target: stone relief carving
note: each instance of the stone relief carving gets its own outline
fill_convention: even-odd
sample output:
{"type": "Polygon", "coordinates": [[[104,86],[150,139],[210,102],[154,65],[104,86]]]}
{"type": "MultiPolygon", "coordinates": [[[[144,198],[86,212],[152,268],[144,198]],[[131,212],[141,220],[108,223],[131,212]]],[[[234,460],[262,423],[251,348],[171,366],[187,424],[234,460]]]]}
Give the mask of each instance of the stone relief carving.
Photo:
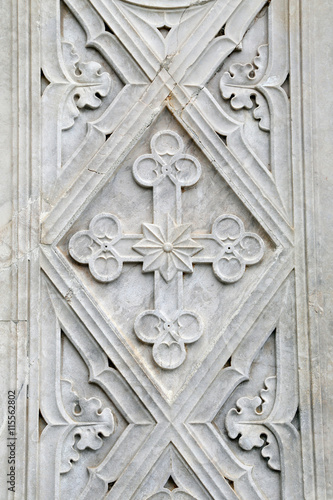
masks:
{"type": "MultiPolygon", "coordinates": [[[[42,365],[45,383],[42,388],[41,416],[44,420],[44,427],[41,437],[42,470],[54,468],[55,477],[60,474],[61,479],[56,481],[53,494],[55,498],[76,499],[80,490],[82,495],[90,495],[92,484],[108,484],[116,480],[125,463],[130,462],[150,433],[154,421],[126,381],[116,369],[82,323],[77,323],[77,318],[69,305],[70,299],[61,299],[49,282],[43,280],[44,298],[42,320],[44,329],[52,325],[52,336],[43,339],[42,344],[43,355],[42,365]],[[81,479],[84,470],[93,470],[88,483],[81,479]],[[103,483],[106,474],[109,480],[103,483]],[[49,452],[54,449],[56,453],[49,452]],[[110,464],[112,469],[110,477],[110,464]]],[[[40,498],[48,497],[51,481],[45,481],[41,483],[40,498]]]]}
{"type": "Polygon", "coordinates": [[[72,383],[68,380],[62,380],[62,394],[64,405],[70,416],[75,422],[75,426],[71,429],[66,438],[63,446],[60,471],[62,473],[68,472],[71,468],[73,462],[77,462],[80,457],[79,452],[89,448],[93,450],[98,450],[103,444],[103,437],[108,437],[114,432],[114,418],[110,409],[108,408],[101,410],[101,402],[96,398],[85,399],[78,396],[72,388],[72,383]],[[76,436],[79,438],[77,444],[75,440],[76,436]]]}
{"type": "Polygon", "coordinates": [[[71,256],[78,262],[84,264],[88,264],[91,274],[98,280],[102,282],[112,281],[118,277],[122,270],[123,262],[113,246],[122,238],[120,223],[116,217],[110,214],[99,214],[92,219],[89,226],[89,230],[81,231],[73,236],[69,243],[69,251],[71,256]]]}
{"type": "Polygon", "coordinates": [[[181,137],[170,129],[154,134],[151,143],[151,154],[144,154],[135,161],[133,167],[134,178],[140,185],[153,188],[154,210],[154,224],[143,223],[143,235],[122,235],[120,223],[116,216],[109,214],[99,214],[92,219],[89,230],[80,231],[72,236],[69,242],[69,253],[78,262],[89,265],[90,273],[101,282],[110,282],[119,277],[123,267],[123,262],[143,262],[142,272],[155,272],[155,310],[146,311],[137,317],[134,328],[138,337],[144,342],[153,344],[153,358],[160,367],[171,370],[180,366],[186,358],[185,344],[195,342],[201,337],[203,329],[202,320],[195,312],[184,310],[182,304],[182,273],[193,273],[193,262],[211,263],[216,276],[221,282],[234,283],[244,275],[246,265],[253,265],[260,261],[264,252],[264,243],[259,236],[249,232],[245,232],[243,223],[238,217],[231,215],[221,215],[214,221],[211,234],[205,235],[192,234],[191,224],[182,224],[181,188],[194,185],[200,179],[201,169],[200,163],[192,156],[183,153],[184,147],[181,137]],[[119,244],[124,238],[141,257],[136,258],[121,252],[119,244]],[[178,295],[178,309],[167,312],[170,295],[178,295]],[[159,275],[169,284],[168,288],[161,287],[159,275]]]}
{"type": "Polygon", "coordinates": [[[205,489],[195,480],[193,480],[193,476],[181,456],[172,445],[169,445],[158,461],[154,469],[156,476],[149,481],[145,481],[137,498],[144,498],[148,500],[184,499],[185,500],[206,499],[211,498],[205,489]]]}
{"type": "Polygon", "coordinates": [[[254,58],[253,63],[241,64],[234,64],[230,67],[229,71],[224,73],[220,81],[220,87],[222,95],[224,99],[230,99],[230,104],[235,110],[239,110],[243,108],[251,110],[254,106],[253,100],[250,98],[254,97],[256,106],[253,110],[253,115],[256,120],[259,120],[259,127],[265,131],[270,131],[270,115],[267,101],[260,91],[260,82],[263,78],[267,68],[268,58],[268,45],[261,45],[258,49],[258,55],[254,58]]]}
{"type": "Polygon", "coordinates": [[[149,500],[164,500],[168,499],[189,500],[195,500],[195,497],[194,497],[186,492],[186,491],[182,490],[178,489],[180,490],[175,490],[171,492],[166,490],[162,490],[153,495],[149,497],[149,500]]]}
{"type": "Polygon", "coordinates": [[[162,489],[150,496],[148,500],[178,499],[191,500],[195,500],[195,497],[191,495],[188,491],[186,491],[177,485],[172,476],[170,476],[168,480],[162,489]]]}
{"type": "Polygon", "coordinates": [[[269,429],[269,416],[272,410],[275,401],[276,383],[276,377],[270,377],[265,380],[266,388],[261,391],[259,396],[252,398],[242,397],[237,402],[237,409],[231,409],[228,413],[226,420],[226,427],[230,438],[235,439],[239,437],[238,442],[240,447],[246,450],[250,450],[254,447],[261,447],[261,453],[264,458],[268,458],[268,464],[272,469],[281,470],[278,445],[275,437],[269,429]],[[266,436],[266,444],[265,441],[262,436],[266,436]],[[261,411],[257,411],[260,406],[261,411]]]}
{"type": "Polygon", "coordinates": [[[176,225],[168,213],[164,225],[148,224],[143,224],[143,239],[133,246],[136,251],[143,255],[143,272],[158,271],[167,283],[172,281],[178,271],[193,273],[193,267],[191,257],[200,251],[203,248],[191,238],[191,224],[184,224],[176,225]]]}
{"type": "Polygon", "coordinates": [[[43,319],[41,413],[46,425],[41,434],[41,498],[96,498],[133,499],[184,498],[193,499],[302,498],[299,433],[294,423],[298,405],[293,260],[293,237],[287,96],[282,87],[289,72],[287,53],[288,39],[280,24],[287,26],[287,0],[245,2],[142,0],[68,0],[52,3],[42,0],[43,73],[49,82],[43,93],[43,156],[44,182],[42,254],[43,280],[43,319]],[[276,331],[275,373],[268,371],[261,351],[275,327],[276,331]],[[77,390],[70,364],[76,371],[87,370],[88,388],[77,390]],[[42,470],[51,459],[52,485],[44,478],[42,470]],[[61,348],[60,329],[74,348],[61,348]],[[108,185],[113,196],[105,199],[108,185]]]}
{"type": "Polygon", "coordinates": [[[108,73],[101,71],[102,66],[94,61],[86,62],[80,61],[80,57],[75,51],[74,45],[68,42],[62,42],[64,58],[72,85],[67,96],[63,114],[62,129],[66,130],[70,128],[74,125],[75,118],[79,115],[79,109],[85,108],[97,109],[101,104],[101,98],[105,97],[109,92],[111,87],[111,79],[108,73]]]}

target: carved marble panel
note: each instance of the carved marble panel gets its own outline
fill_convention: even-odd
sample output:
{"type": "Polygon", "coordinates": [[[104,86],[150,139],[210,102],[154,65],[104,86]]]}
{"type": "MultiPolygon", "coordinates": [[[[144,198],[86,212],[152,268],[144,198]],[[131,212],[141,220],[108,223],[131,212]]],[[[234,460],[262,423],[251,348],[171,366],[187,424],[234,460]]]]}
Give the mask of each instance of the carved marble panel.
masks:
{"type": "Polygon", "coordinates": [[[51,448],[54,480],[41,478],[41,497],[70,498],[217,498],[301,498],[297,381],[291,194],[288,76],[288,33],[281,25],[287,6],[286,0],[246,2],[144,3],[115,0],[68,0],[52,3],[43,1],[43,117],[45,217],[43,226],[44,314],[42,385],[55,388],[42,396],[41,416],[45,426],[41,436],[41,460],[51,448]]]}
{"type": "MultiPolygon", "coordinates": [[[[304,282],[303,223],[300,219],[299,171],[296,163],[297,63],[295,59],[295,0],[40,0],[40,98],[41,198],[35,231],[39,255],[35,260],[36,284],[35,306],[38,311],[38,337],[35,412],[39,419],[35,489],[27,498],[74,500],[78,499],[151,500],[296,500],[318,498],[307,494],[305,456],[308,412],[305,331],[304,282]]],[[[7,260],[5,242],[0,249],[7,260]]]]}

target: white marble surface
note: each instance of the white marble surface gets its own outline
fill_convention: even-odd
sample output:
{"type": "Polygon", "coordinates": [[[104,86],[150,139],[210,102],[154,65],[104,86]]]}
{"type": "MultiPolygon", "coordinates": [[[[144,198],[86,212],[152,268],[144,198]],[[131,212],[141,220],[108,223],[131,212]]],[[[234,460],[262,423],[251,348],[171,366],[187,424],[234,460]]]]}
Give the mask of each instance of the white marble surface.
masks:
{"type": "Polygon", "coordinates": [[[332,143],[329,132],[332,122],[330,21],[333,10],[327,3],[280,0],[244,2],[170,0],[33,0],[16,9],[9,1],[3,0],[3,78],[1,134],[0,241],[0,293],[1,357],[0,498],[57,499],[98,498],[123,499],[328,499],[332,497],[332,374],[331,239],[332,143]],[[8,392],[16,390],[15,493],[8,491],[8,392]]]}

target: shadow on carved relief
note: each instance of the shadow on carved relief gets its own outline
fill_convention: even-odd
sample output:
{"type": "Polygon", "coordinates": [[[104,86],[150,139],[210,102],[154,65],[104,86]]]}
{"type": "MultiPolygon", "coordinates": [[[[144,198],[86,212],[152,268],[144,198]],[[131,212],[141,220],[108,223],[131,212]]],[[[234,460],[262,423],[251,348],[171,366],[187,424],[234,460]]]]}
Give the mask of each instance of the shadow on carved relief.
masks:
{"type": "Polygon", "coordinates": [[[88,133],[87,123],[97,122],[124,86],[124,84],[97,48],[87,43],[87,36],[83,27],[70,9],[71,3],[62,2],[61,10],[62,53],[65,66],[72,84],[72,88],[67,96],[62,117],[62,164],[66,164],[74,152],[80,145],[88,133]]]}
{"type": "Polygon", "coordinates": [[[41,79],[40,83],[41,89],[41,95],[42,97],[46,89],[50,83],[50,82],[45,75],[44,71],[41,68],[41,79]]]}
{"type": "Polygon", "coordinates": [[[143,481],[135,493],[132,499],[139,500],[154,500],[167,499],[200,500],[213,500],[213,498],[208,492],[180,453],[173,444],[169,444],[155,463],[147,476],[143,481]]]}
{"type": "Polygon", "coordinates": [[[60,471],[61,475],[61,498],[68,500],[78,498],[79,490],[73,491],[71,484],[80,482],[82,491],[85,485],[81,478],[86,476],[88,482],[89,476],[88,472],[91,467],[97,467],[105,458],[126,428],[128,423],[104,392],[97,384],[89,382],[89,375],[88,370],[82,358],[63,332],[62,337],[62,359],[61,382],[62,398],[65,410],[73,423],[72,424],[62,446],[62,454],[60,471]]]}
{"type": "Polygon", "coordinates": [[[252,150],[262,161],[270,171],[270,144],[269,131],[270,113],[267,102],[263,94],[256,87],[256,83],[262,79],[267,68],[268,60],[268,48],[267,7],[264,7],[250,25],[242,41],[224,61],[222,65],[207,84],[207,88],[212,94],[226,114],[238,122],[243,124],[244,136],[252,150]]]}
{"type": "Polygon", "coordinates": [[[275,398],[276,361],[275,356],[275,330],[270,336],[252,363],[249,380],[241,383],[233,392],[214,419],[213,423],[224,437],[234,453],[243,464],[253,467],[253,479],[258,482],[258,486],[267,495],[266,487],[269,483],[269,499],[281,500],[280,469],[280,453],[275,437],[263,423],[269,415],[272,410],[275,398]]]}
{"type": "Polygon", "coordinates": [[[174,396],[178,388],[183,386],[189,373],[193,373],[193,362],[197,367],[207,353],[214,338],[218,337],[235,310],[245,297],[246,292],[273,262],[275,245],[268,234],[230,188],[221,175],[201,152],[193,140],[167,110],[164,110],[117,170],[95,197],[59,244],[61,253],[93,295],[99,306],[112,319],[127,342],[135,347],[136,353],[145,359],[150,372],[166,388],[170,398],[174,396]],[[216,308],[211,296],[220,296],[221,308],[216,308]],[[134,305],[132,299],[133,287],[137,291],[134,305]],[[191,311],[194,300],[197,312],[191,311]],[[161,313],[159,303],[166,309],[161,313]],[[141,343],[152,344],[143,348],[141,343]],[[128,303],[133,304],[129,310],[128,303]]]}

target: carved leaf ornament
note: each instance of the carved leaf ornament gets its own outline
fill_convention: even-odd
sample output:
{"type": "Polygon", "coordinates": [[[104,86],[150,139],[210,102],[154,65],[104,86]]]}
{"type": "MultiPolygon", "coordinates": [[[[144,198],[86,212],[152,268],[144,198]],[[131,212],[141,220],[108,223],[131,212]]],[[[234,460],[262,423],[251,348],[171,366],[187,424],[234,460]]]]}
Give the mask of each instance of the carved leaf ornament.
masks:
{"type": "Polygon", "coordinates": [[[87,62],[81,62],[79,56],[75,51],[75,47],[70,42],[63,42],[63,47],[64,59],[67,63],[67,68],[70,80],[72,83],[72,88],[68,94],[64,108],[63,116],[62,129],[65,130],[70,129],[74,124],[75,120],[79,115],[79,109],[85,108],[96,109],[101,105],[101,98],[107,96],[111,87],[111,76],[106,72],[101,72],[102,66],[98,63],[93,61],[87,62]]]}
{"type": "Polygon", "coordinates": [[[231,409],[228,413],[225,422],[229,437],[233,439],[238,438],[239,447],[247,451],[251,450],[255,447],[261,448],[261,453],[264,458],[268,458],[268,463],[269,467],[275,470],[281,470],[279,448],[275,437],[272,432],[266,425],[269,421],[269,416],[274,405],[276,389],[276,377],[270,377],[265,380],[265,385],[267,389],[263,389],[259,396],[253,398],[243,397],[237,401],[237,409],[231,409]],[[257,410],[262,405],[262,412],[257,410]]]}
{"type": "Polygon", "coordinates": [[[253,111],[254,118],[259,121],[259,127],[265,131],[270,131],[270,118],[268,104],[260,89],[260,81],[264,75],[268,61],[268,45],[261,45],[258,49],[258,55],[254,58],[253,63],[239,64],[234,64],[230,67],[229,71],[224,73],[220,82],[220,87],[223,98],[227,100],[230,99],[230,104],[233,109],[238,110],[245,108],[249,110],[253,108],[254,104],[252,98],[253,96],[257,105],[253,111]]]}
{"type": "Polygon", "coordinates": [[[101,448],[103,444],[103,437],[109,437],[114,431],[115,426],[113,414],[110,409],[106,408],[101,411],[101,401],[96,398],[86,399],[78,396],[72,388],[72,383],[67,380],[62,380],[62,389],[64,406],[72,419],[74,427],[70,431],[65,440],[63,447],[61,462],[61,473],[67,472],[71,469],[73,462],[77,462],[80,457],[79,451],[83,451],[88,448],[93,450],[97,450],[101,448]]]}

